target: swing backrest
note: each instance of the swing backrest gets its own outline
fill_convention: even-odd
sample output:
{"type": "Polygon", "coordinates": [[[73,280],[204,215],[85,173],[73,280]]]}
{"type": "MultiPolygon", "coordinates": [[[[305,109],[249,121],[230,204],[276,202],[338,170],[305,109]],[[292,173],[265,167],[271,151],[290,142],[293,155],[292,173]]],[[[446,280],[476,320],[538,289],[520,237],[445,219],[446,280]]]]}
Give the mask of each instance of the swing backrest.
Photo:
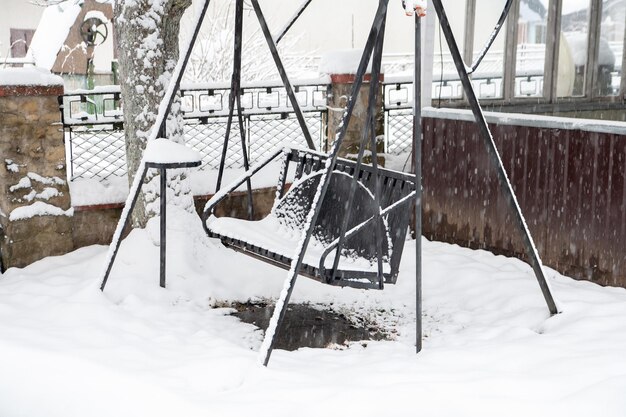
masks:
{"type": "MultiPolygon", "coordinates": [[[[294,181],[289,191],[281,194],[273,209],[274,215],[292,228],[302,228],[312,203],[327,156],[310,151],[294,149],[287,156],[287,162],[281,175],[283,183],[290,165],[295,165],[294,181]]],[[[350,257],[361,257],[373,262],[377,260],[375,227],[379,227],[383,239],[381,246],[384,260],[389,263],[391,271],[390,277],[387,281],[392,283],[396,280],[411,213],[410,204],[390,212],[376,226],[374,222],[347,239],[342,255],[350,257]]],[[[384,209],[405,197],[414,190],[414,179],[412,175],[381,168],[377,169],[380,181],[380,204],[376,204],[374,196],[376,182],[373,167],[369,165],[361,165],[352,210],[348,218],[348,230],[373,216],[379,210],[384,209]]],[[[316,239],[324,244],[328,244],[337,238],[346,215],[345,210],[351,182],[355,172],[356,162],[344,159],[338,159],[335,165],[327,193],[322,204],[314,232],[316,239]]],[[[279,190],[284,187],[279,183],[279,190]]]]}

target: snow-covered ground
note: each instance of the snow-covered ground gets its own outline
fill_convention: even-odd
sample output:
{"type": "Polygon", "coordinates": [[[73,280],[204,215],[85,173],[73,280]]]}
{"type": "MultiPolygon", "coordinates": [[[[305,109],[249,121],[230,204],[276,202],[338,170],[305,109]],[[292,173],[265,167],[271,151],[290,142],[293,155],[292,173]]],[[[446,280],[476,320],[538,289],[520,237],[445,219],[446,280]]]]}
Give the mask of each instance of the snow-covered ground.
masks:
{"type": "Polygon", "coordinates": [[[93,246],[59,257],[48,258],[23,269],[11,269],[0,277],[0,417],[29,416],[66,417],[77,416],[317,416],[328,415],[365,416],[407,415],[458,416],[625,416],[626,407],[626,291],[573,280],[550,270],[547,275],[564,311],[551,319],[530,267],[520,261],[441,243],[424,241],[424,351],[414,354],[414,243],[407,243],[398,284],[381,291],[332,288],[301,277],[291,302],[309,302],[370,319],[396,334],[396,340],[361,343],[334,349],[301,349],[294,352],[274,351],[269,368],[259,367],[257,353],[263,335],[254,327],[230,316],[230,308],[213,308],[227,301],[277,297],[286,273],[225,248],[204,236],[199,223],[172,217],[168,234],[168,289],[158,287],[158,229],[155,222],[145,231],[134,231],[124,242],[104,294],[97,289],[107,247],[93,246]]]}

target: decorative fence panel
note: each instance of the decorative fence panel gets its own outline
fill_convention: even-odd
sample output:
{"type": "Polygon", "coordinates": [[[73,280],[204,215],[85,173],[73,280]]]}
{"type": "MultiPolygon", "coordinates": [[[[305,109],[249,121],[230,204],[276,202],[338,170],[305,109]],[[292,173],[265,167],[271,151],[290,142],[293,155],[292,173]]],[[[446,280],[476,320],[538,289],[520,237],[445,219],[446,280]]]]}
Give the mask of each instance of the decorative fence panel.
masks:
{"type": "MultiPolygon", "coordinates": [[[[70,179],[85,178],[95,178],[105,180],[110,176],[126,176],[126,164],[120,92],[116,85],[92,90],[80,90],[69,93],[59,98],[67,144],[70,179]]],[[[263,158],[268,152],[284,144],[307,146],[283,87],[276,85],[248,86],[242,95],[243,118],[246,141],[246,151],[251,164],[263,158]]],[[[222,84],[185,86],[181,89],[183,117],[185,121],[184,131],[186,143],[201,153],[204,163],[200,169],[217,169],[221,157],[226,129],[228,112],[229,86],[222,84]]],[[[313,139],[320,148],[325,140],[325,121],[327,84],[315,80],[294,85],[296,96],[313,139]]],[[[225,163],[226,168],[241,168],[243,163],[238,120],[234,116],[225,163]]]]}

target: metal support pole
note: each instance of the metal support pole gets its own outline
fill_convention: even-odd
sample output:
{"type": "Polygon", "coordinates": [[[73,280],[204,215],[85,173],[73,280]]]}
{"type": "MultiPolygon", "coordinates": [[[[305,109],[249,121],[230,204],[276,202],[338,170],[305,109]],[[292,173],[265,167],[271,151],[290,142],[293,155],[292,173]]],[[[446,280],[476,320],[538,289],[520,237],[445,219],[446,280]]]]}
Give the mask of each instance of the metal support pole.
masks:
{"type": "Polygon", "coordinates": [[[414,67],[413,98],[413,145],[415,184],[414,216],[415,258],[416,263],[415,267],[416,291],[416,353],[420,352],[422,348],[422,248],[421,244],[422,228],[422,136],[421,113],[421,19],[415,12],[414,67]]]}
{"type": "Polygon", "coordinates": [[[166,138],[166,129],[167,117],[169,113],[177,92],[179,89],[180,85],[185,69],[186,68],[196,41],[210,2],[210,0],[205,0],[195,28],[185,53],[182,64],[181,70],[176,74],[174,93],[169,98],[165,112],[165,114],[158,128],[159,133],[159,137],[166,138]]]}
{"type": "MultiPolygon", "coordinates": [[[[358,179],[361,171],[362,161],[368,139],[371,135],[375,136],[375,132],[373,128],[375,121],[376,101],[377,101],[384,39],[385,19],[387,15],[384,15],[380,31],[378,32],[372,60],[373,60],[368,101],[368,110],[365,124],[362,130],[360,144],[353,175],[351,182],[349,193],[339,234],[338,241],[333,262],[331,280],[335,279],[339,264],[341,251],[344,245],[354,198],[357,187],[358,179]]],[[[382,274],[382,249],[380,243],[382,236],[380,236],[379,224],[375,223],[375,229],[379,286],[381,290],[384,285],[384,278],[382,274]]],[[[377,164],[373,160],[374,168],[374,174],[377,179],[378,176],[378,169],[377,164]]],[[[376,206],[380,208],[379,194],[375,194],[376,206]]],[[[369,141],[375,144],[375,140],[369,141]]],[[[373,151],[372,155],[376,155],[373,151]]]]}
{"type": "Polygon", "coordinates": [[[377,263],[377,268],[379,289],[383,289],[384,285],[383,260],[383,251],[382,249],[383,235],[381,228],[383,224],[383,220],[380,214],[382,209],[381,202],[381,184],[378,166],[377,140],[376,129],[376,105],[379,93],[379,86],[381,70],[386,20],[383,21],[379,35],[379,39],[374,52],[374,63],[376,67],[372,74],[369,106],[370,106],[369,122],[370,138],[370,149],[372,157],[372,163],[374,179],[374,197],[375,205],[377,209],[375,227],[375,231],[377,263]]]}
{"type": "Polygon", "coordinates": [[[269,30],[267,23],[257,0],[251,0],[252,4],[264,35],[276,66],[293,109],[304,136],[308,147],[314,150],[316,149],[307,125],[294,92],[291,84],[287,75],[275,43],[269,30]]]}
{"type": "MultiPolygon", "coordinates": [[[[248,171],[249,169],[248,151],[246,143],[246,130],[244,124],[243,115],[242,113],[243,111],[241,103],[241,95],[239,92],[236,97],[237,108],[238,116],[238,122],[239,126],[243,161],[244,171],[248,171]]],[[[247,199],[248,203],[247,210],[249,220],[253,220],[254,216],[254,206],[251,181],[249,178],[246,182],[247,199]]]]}
{"type": "MultiPolygon", "coordinates": [[[[246,144],[246,132],[243,121],[243,109],[241,103],[241,79],[243,24],[243,19],[244,9],[243,0],[237,0],[236,7],[236,26],[235,49],[235,63],[233,75],[234,82],[236,86],[236,95],[237,113],[242,151],[243,164],[245,172],[249,170],[248,151],[246,144]]],[[[252,182],[248,179],[246,183],[248,206],[247,208],[249,220],[252,220],[254,211],[253,207],[252,182]]]]}
{"type": "Polygon", "coordinates": [[[312,234],[324,198],[329,185],[332,172],[338,156],[339,150],[347,131],[347,127],[355,106],[357,96],[362,84],[363,78],[373,50],[377,35],[381,27],[383,18],[387,9],[388,0],[381,0],[359,64],[355,81],[352,87],[351,96],[343,120],[341,129],[333,145],[316,193],[313,206],[307,217],[308,228],[303,231],[301,243],[297,249],[297,253],[292,260],[291,266],[281,296],[282,305],[277,304],[264,341],[261,347],[260,353],[263,357],[263,365],[267,366],[275,343],[277,334],[286,312],[288,303],[303,261],[304,255],[312,234]]]}
{"type": "MultiPolygon", "coordinates": [[[[113,265],[120,247],[122,234],[129,222],[131,215],[141,192],[141,187],[139,186],[133,196],[129,207],[122,212],[122,218],[120,219],[121,227],[119,222],[114,237],[114,242],[115,246],[109,258],[100,288],[103,292],[105,287],[113,265]]],[[[140,174],[139,184],[143,184],[148,169],[145,165],[140,174]]]]}
{"type": "MultiPolygon", "coordinates": [[[[243,15],[244,9],[243,4],[243,0],[236,1],[233,70],[231,81],[231,87],[229,97],[229,111],[223,147],[218,172],[216,187],[216,192],[220,190],[222,182],[232,125],[233,118],[236,104],[238,123],[240,133],[243,163],[245,171],[249,170],[249,165],[245,135],[246,135],[243,120],[243,110],[241,104],[241,71],[242,61],[243,15]]],[[[248,206],[248,217],[252,221],[254,211],[251,181],[248,179],[246,183],[248,206]]]]}
{"type": "Polygon", "coordinates": [[[305,0],[296,13],[287,23],[285,26],[275,38],[276,40],[276,44],[278,44],[299,18],[312,1],[313,0],[305,0]]]}
{"type": "Polygon", "coordinates": [[[468,75],[467,70],[460,53],[441,0],[431,0],[439,18],[440,24],[456,67],[478,127],[480,135],[484,142],[493,166],[496,167],[496,172],[503,192],[517,224],[522,233],[522,237],[530,264],[533,270],[551,314],[557,314],[558,310],[543,271],[541,261],[511,185],[494,141],[468,75]]]}
{"type": "Polygon", "coordinates": [[[159,172],[160,176],[160,286],[165,289],[166,283],[166,198],[167,172],[165,168],[160,168],[159,172]]]}

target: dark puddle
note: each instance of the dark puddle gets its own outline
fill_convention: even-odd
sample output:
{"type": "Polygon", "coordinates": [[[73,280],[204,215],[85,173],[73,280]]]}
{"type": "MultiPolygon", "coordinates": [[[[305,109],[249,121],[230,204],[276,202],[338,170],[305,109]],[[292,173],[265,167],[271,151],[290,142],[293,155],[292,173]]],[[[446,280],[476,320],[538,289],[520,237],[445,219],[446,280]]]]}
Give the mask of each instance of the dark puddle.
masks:
{"type": "MultiPolygon", "coordinates": [[[[275,349],[294,350],[303,347],[324,348],[334,344],[342,345],[348,342],[367,340],[386,340],[385,334],[368,322],[361,325],[355,325],[342,314],[331,310],[320,310],[306,304],[294,304],[289,306],[281,327],[278,333],[275,349]]],[[[264,330],[268,327],[274,309],[273,305],[262,303],[234,303],[230,306],[238,311],[232,314],[244,322],[252,324],[264,330]]]]}

